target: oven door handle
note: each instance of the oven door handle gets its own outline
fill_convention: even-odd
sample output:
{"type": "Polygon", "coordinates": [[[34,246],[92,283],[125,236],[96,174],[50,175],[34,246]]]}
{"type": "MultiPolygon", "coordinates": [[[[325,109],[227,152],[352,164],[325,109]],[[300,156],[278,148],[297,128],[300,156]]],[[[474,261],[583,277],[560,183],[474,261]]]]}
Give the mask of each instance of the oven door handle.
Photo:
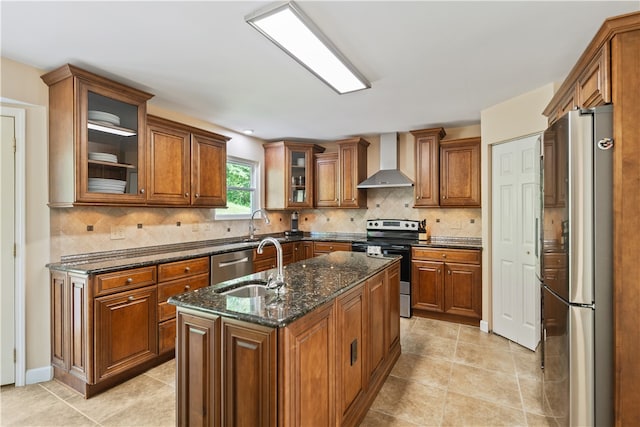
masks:
{"type": "Polygon", "coordinates": [[[390,247],[391,249],[404,250],[408,250],[410,249],[405,246],[395,245],[391,245],[390,247]]]}

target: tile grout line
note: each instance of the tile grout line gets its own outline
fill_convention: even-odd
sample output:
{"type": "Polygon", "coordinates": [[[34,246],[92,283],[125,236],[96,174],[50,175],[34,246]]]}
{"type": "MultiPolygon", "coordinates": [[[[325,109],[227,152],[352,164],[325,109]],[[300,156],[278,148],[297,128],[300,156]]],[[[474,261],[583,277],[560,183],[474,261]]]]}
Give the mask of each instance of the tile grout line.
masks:
{"type": "Polygon", "coordinates": [[[68,402],[56,393],[39,383],[38,384],[39,386],[45,390],[50,394],[73,410],[77,413],[83,416],[98,426],[102,426],[102,424],[83,412],[68,402]]]}

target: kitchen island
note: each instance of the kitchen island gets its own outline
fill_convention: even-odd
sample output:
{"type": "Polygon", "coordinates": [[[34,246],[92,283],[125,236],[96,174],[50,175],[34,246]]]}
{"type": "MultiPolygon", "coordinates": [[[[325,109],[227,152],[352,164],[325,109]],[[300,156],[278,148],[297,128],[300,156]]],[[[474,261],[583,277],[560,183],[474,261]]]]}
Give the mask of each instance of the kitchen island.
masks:
{"type": "Polygon", "coordinates": [[[282,295],[270,290],[261,296],[239,296],[236,290],[243,286],[264,282],[272,271],[258,273],[172,297],[168,302],[178,307],[177,339],[177,421],[178,425],[334,425],[357,425],[363,418],[400,354],[399,295],[400,257],[370,257],[363,253],[334,252],[289,265],[285,271],[286,292],[282,295]]]}

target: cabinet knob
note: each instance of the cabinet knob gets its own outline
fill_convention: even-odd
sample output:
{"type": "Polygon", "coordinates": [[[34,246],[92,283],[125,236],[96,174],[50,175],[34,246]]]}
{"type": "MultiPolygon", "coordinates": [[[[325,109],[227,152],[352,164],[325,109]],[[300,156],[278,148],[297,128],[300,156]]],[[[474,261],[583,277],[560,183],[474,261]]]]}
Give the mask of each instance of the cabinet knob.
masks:
{"type": "Polygon", "coordinates": [[[451,275],[451,270],[447,270],[447,274],[450,275],[451,275]]]}
{"type": "Polygon", "coordinates": [[[190,290],[190,285],[187,285],[183,288],[187,291],[190,290]]]}
{"type": "Polygon", "coordinates": [[[442,199],[446,199],[446,196],[442,196],[442,199]]]}
{"type": "Polygon", "coordinates": [[[134,296],[129,296],[128,299],[128,301],[133,301],[135,299],[134,296]]]}
{"type": "Polygon", "coordinates": [[[446,258],[446,254],[443,253],[442,256],[444,258],[446,258]]]}
{"type": "Polygon", "coordinates": [[[145,193],[145,189],[143,188],[141,188],[140,191],[141,194],[144,194],[145,193]]]}
{"type": "Polygon", "coordinates": [[[199,198],[199,193],[195,193],[195,197],[198,198],[199,198]]]}
{"type": "Polygon", "coordinates": [[[440,274],[441,272],[441,270],[439,269],[437,269],[437,273],[440,274]]]}
{"type": "Polygon", "coordinates": [[[190,272],[190,267],[186,266],[188,267],[185,267],[184,271],[187,273],[190,272]]]}
{"type": "Polygon", "coordinates": [[[131,283],[133,282],[133,279],[130,277],[126,279],[126,282],[130,284],[131,283]]]}
{"type": "Polygon", "coordinates": [[[189,192],[185,192],[184,196],[187,197],[189,197],[189,192]]]}

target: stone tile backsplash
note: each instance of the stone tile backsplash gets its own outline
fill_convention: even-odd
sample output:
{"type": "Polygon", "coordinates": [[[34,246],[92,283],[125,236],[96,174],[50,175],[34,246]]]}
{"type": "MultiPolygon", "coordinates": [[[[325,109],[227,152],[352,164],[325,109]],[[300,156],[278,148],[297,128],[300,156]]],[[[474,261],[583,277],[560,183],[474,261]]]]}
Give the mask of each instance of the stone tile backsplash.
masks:
{"type": "MultiPolygon", "coordinates": [[[[62,255],[68,255],[194,241],[225,238],[236,238],[248,235],[248,220],[214,220],[214,209],[177,208],[92,207],[74,207],[74,208],[50,210],[51,232],[51,261],[58,261],[62,255]]],[[[481,209],[453,208],[445,209],[441,208],[419,209],[413,208],[413,187],[402,188],[368,189],[368,209],[317,209],[300,211],[299,227],[302,231],[360,233],[365,233],[365,220],[375,218],[426,219],[433,236],[466,237],[481,237],[481,209]]],[[[261,220],[256,220],[257,234],[284,232],[290,228],[290,212],[273,211],[269,213],[271,224],[267,225],[261,220]]]]}

